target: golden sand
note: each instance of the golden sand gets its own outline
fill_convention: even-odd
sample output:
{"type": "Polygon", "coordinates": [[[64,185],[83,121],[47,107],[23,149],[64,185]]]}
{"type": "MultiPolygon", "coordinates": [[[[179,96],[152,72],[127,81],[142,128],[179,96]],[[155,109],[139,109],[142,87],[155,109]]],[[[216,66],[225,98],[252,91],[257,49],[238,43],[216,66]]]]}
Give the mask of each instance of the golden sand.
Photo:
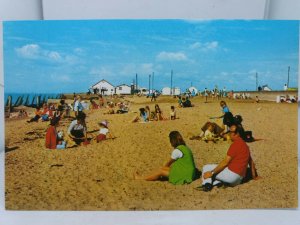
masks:
{"type": "MultiPolygon", "coordinates": [[[[185,210],[208,209],[275,208],[296,208],[298,203],[297,146],[297,104],[280,104],[265,102],[257,104],[252,101],[247,102],[227,100],[227,104],[233,113],[242,115],[244,128],[253,131],[254,137],[266,139],[248,144],[259,174],[264,178],[257,181],[252,180],[247,183],[231,188],[214,188],[210,193],[194,190],[202,183],[199,179],[188,185],[177,186],[165,181],[150,182],[133,180],[132,174],[136,170],[143,174],[161,166],[168,160],[172,151],[168,138],[169,131],[176,130],[181,132],[187,144],[192,150],[197,168],[202,169],[203,165],[210,163],[217,163],[224,158],[230,143],[226,141],[220,141],[216,143],[207,143],[197,140],[189,140],[190,135],[199,134],[200,128],[208,120],[208,117],[221,115],[221,109],[217,100],[205,104],[201,97],[192,98],[194,108],[176,108],[179,119],[172,121],[164,121],[145,123],[129,123],[137,114],[139,108],[148,105],[154,110],[154,104],[144,97],[129,98],[133,102],[129,114],[115,115],[105,115],[106,109],[100,109],[87,111],[87,124],[89,132],[98,128],[97,122],[107,118],[111,132],[118,138],[65,150],[47,150],[44,146],[44,140],[47,123],[26,123],[26,119],[20,120],[7,120],[5,126],[6,136],[5,140],[8,150],[5,154],[5,198],[6,208],[12,210],[185,210]]],[[[165,114],[169,117],[170,105],[176,105],[176,99],[169,97],[160,97],[157,102],[165,114]]],[[[69,120],[63,120],[58,129],[66,131],[69,124],[69,120]]]]}

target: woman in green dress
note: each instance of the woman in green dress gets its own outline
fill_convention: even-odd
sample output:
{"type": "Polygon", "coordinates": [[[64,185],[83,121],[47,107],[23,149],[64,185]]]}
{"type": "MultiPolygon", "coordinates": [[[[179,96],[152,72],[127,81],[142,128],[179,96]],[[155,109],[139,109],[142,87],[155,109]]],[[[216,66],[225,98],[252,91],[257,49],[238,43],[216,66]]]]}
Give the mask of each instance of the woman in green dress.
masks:
{"type": "Polygon", "coordinates": [[[142,176],[137,172],[134,173],[134,179],[137,180],[155,181],[160,179],[164,177],[167,177],[170,183],[175,184],[180,184],[191,183],[196,177],[196,169],[193,157],[192,151],[186,145],[181,135],[178,131],[172,131],[169,135],[170,143],[174,149],[171,155],[171,157],[165,165],[146,176],[142,176]]]}

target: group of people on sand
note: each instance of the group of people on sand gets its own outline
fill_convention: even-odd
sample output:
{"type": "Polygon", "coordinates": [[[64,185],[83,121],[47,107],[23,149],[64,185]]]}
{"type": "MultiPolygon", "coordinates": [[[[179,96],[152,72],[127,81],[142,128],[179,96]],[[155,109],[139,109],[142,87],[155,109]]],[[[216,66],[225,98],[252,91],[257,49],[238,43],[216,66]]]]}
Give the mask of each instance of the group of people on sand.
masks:
{"type": "MultiPolygon", "coordinates": [[[[154,111],[151,110],[149,106],[145,106],[144,108],[140,108],[139,111],[139,115],[133,118],[132,122],[142,122],[157,121],[161,121],[168,120],[168,118],[166,117],[158,104],[155,104],[154,109],[154,111]]],[[[174,106],[171,106],[170,116],[169,118],[170,120],[174,120],[177,119],[176,115],[176,111],[174,106]]]]}
{"type": "MultiPolygon", "coordinates": [[[[257,173],[254,162],[251,156],[249,148],[245,141],[241,138],[243,135],[243,131],[239,126],[233,125],[230,128],[230,138],[233,142],[230,146],[224,159],[218,164],[208,164],[203,166],[202,173],[202,183],[197,189],[205,191],[210,191],[215,186],[219,187],[223,185],[234,186],[241,184],[246,177],[248,166],[251,173],[251,177],[255,180],[260,178],[257,173]]],[[[188,184],[197,179],[197,170],[191,149],[187,146],[181,134],[177,131],[172,131],[169,135],[169,139],[172,147],[174,148],[168,161],[162,167],[157,169],[146,175],[142,175],[136,171],[134,173],[134,179],[137,180],[156,181],[164,178],[168,178],[168,181],[173,184],[188,184]]]]}
{"type": "Polygon", "coordinates": [[[62,131],[58,131],[57,128],[62,117],[60,116],[66,114],[66,110],[63,106],[64,102],[63,100],[60,102],[61,106],[57,108],[61,110],[59,116],[56,116],[49,118],[50,124],[46,132],[46,137],[45,144],[46,148],[51,149],[62,149],[69,148],[83,144],[84,145],[88,144],[94,141],[99,142],[105,140],[109,138],[115,138],[111,133],[108,128],[108,121],[104,120],[98,123],[99,127],[99,133],[94,137],[88,137],[87,133],[86,116],[84,112],[84,108],[81,103],[81,96],[77,95],[75,99],[73,106],[73,110],[74,112],[75,118],[70,124],[67,131],[67,135],[64,139],[62,131]]]}
{"type": "MultiPolygon", "coordinates": [[[[215,186],[219,187],[224,185],[231,186],[235,186],[245,181],[248,170],[252,179],[256,180],[260,178],[257,173],[254,162],[251,156],[249,146],[245,143],[261,139],[254,139],[251,133],[250,138],[241,124],[242,120],[242,117],[238,115],[233,117],[228,107],[224,101],[220,101],[220,105],[222,108],[223,115],[215,118],[223,118],[223,127],[218,126],[216,123],[208,122],[201,128],[200,138],[204,137],[204,140],[212,140],[215,134],[223,138],[226,134],[226,139],[232,141],[232,143],[227,151],[227,153],[223,160],[218,164],[208,164],[203,166],[202,173],[202,183],[197,189],[205,191],[210,191],[215,186]]],[[[134,179],[138,180],[155,181],[164,178],[168,178],[169,182],[173,184],[187,184],[197,179],[197,170],[191,149],[186,144],[181,134],[177,131],[172,131],[169,135],[169,139],[172,147],[174,148],[170,158],[164,166],[154,171],[147,175],[141,175],[137,170],[134,174],[134,179]]]]}

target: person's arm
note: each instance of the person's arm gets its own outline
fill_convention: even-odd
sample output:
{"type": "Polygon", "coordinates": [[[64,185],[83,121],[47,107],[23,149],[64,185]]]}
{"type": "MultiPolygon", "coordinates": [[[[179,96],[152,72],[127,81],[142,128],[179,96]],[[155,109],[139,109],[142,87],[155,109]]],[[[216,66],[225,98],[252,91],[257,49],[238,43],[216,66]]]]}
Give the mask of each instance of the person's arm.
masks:
{"type": "Polygon", "coordinates": [[[249,164],[250,168],[252,177],[252,179],[257,180],[261,178],[260,175],[259,177],[256,169],[255,164],[251,156],[250,155],[249,164]]]}
{"type": "Polygon", "coordinates": [[[228,165],[232,158],[230,156],[226,155],[225,159],[224,159],[220,162],[216,168],[211,171],[209,171],[205,173],[204,173],[203,177],[204,179],[211,178],[212,176],[217,174],[224,170],[228,165]]]}
{"type": "Polygon", "coordinates": [[[164,164],[165,165],[163,166],[170,167],[172,163],[176,161],[177,160],[175,160],[171,158],[164,164]]]}

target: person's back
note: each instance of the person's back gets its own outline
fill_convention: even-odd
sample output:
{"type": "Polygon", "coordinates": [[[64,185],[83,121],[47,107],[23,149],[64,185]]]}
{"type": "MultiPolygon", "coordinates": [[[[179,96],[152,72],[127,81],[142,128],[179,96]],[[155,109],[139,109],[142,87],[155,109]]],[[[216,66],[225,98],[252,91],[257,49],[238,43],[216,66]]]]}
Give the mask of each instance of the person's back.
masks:
{"type": "Polygon", "coordinates": [[[232,143],[227,153],[227,155],[231,157],[233,159],[229,162],[228,167],[229,169],[234,172],[240,175],[240,176],[245,177],[248,163],[249,162],[250,154],[249,147],[241,137],[239,137],[232,143]]]}
{"type": "Polygon", "coordinates": [[[196,169],[192,152],[190,148],[185,145],[180,145],[175,148],[179,150],[183,153],[183,157],[177,159],[171,166],[170,174],[169,175],[169,182],[173,183],[174,184],[179,184],[190,183],[195,179],[196,175],[196,169]]]}

